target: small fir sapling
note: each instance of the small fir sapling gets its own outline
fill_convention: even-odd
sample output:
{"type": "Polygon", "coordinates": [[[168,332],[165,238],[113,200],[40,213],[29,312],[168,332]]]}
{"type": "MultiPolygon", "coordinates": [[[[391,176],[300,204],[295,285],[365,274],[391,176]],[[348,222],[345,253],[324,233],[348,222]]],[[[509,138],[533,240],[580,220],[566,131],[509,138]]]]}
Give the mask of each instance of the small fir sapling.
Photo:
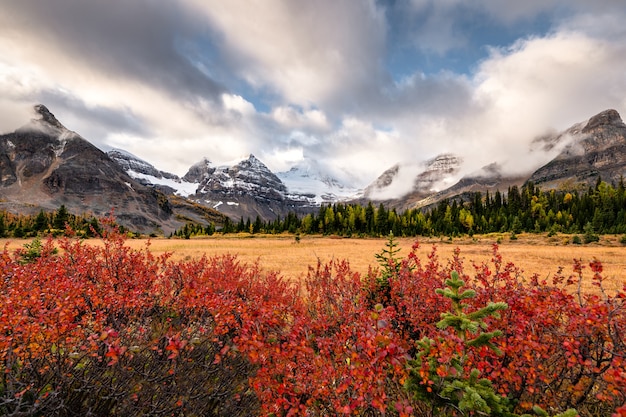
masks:
{"type": "MultiPolygon", "coordinates": [[[[503,302],[490,302],[485,306],[473,311],[467,311],[469,306],[466,301],[476,296],[475,291],[470,289],[460,290],[465,284],[456,271],[452,271],[444,289],[437,289],[436,293],[445,297],[451,301],[451,310],[441,314],[441,319],[436,326],[442,331],[453,329],[445,337],[441,336],[436,340],[424,338],[417,342],[418,352],[414,360],[409,361],[410,371],[405,388],[414,395],[416,399],[430,403],[433,415],[456,415],[455,410],[463,414],[511,417],[527,417],[528,415],[519,416],[511,411],[512,407],[507,398],[497,393],[489,379],[480,377],[480,371],[475,368],[466,371],[469,350],[485,347],[499,355],[501,351],[492,341],[503,334],[500,330],[486,331],[488,326],[485,319],[489,317],[499,318],[499,311],[507,309],[508,305],[503,302]]],[[[576,410],[569,410],[554,417],[573,417],[577,415],[576,410]]],[[[539,416],[549,416],[544,410],[537,406],[532,409],[539,416]]]]}

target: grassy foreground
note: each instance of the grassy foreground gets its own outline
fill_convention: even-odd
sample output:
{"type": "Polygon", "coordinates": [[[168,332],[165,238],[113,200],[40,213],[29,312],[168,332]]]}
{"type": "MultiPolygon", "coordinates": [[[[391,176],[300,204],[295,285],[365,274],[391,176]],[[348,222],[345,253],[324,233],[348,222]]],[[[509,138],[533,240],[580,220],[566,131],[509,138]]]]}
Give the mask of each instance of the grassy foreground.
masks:
{"type": "MultiPolygon", "coordinates": [[[[385,245],[386,239],[303,236],[298,244],[292,235],[258,235],[241,234],[237,235],[216,235],[204,238],[180,239],[128,239],[125,244],[134,249],[144,249],[148,243],[150,251],[154,254],[172,253],[172,260],[189,260],[207,256],[227,254],[236,255],[239,260],[249,263],[258,261],[261,268],[270,271],[279,271],[282,276],[291,279],[301,279],[305,277],[309,268],[317,265],[318,260],[324,263],[334,260],[348,260],[353,271],[365,274],[370,266],[377,267],[375,256],[385,245]]],[[[406,256],[416,240],[421,244],[416,253],[424,260],[435,248],[440,262],[445,266],[456,248],[460,249],[460,254],[467,267],[485,262],[490,263],[493,243],[499,243],[499,250],[505,263],[512,262],[519,268],[522,276],[529,277],[536,273],[540,278],[551,278],[561,267],[566,275],[572,273],[573,259],[579,259],[585,266],[595,259],[603,263],[606,290],[620,290],[626,280],[626,246],[619,243],[619,236],[603,235],[599,242],[586,245],[571,245],[571,235],[550,236],[533,234],[519,234],[517,240],[510,240],[508,234],[492,234],[480,236],[455,238],[398,238],[400,257],[406,256]]],[[[26,241],[15,239],[0,239],[0,244],[15,248],[22,246],[26,241]]],[[[98,239],[91,239],[90,244],[97,245],[101,243],[98,239]]]]}

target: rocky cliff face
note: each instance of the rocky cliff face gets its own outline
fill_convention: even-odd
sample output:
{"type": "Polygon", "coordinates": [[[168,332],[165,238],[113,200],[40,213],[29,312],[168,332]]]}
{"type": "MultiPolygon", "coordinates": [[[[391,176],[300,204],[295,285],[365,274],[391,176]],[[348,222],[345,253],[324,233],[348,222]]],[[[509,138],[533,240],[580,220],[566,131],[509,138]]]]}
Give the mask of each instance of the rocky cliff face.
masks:
{"type": "Polygon", "coordinates": [[[181,178],[184,180],[191,183],[197,183],[199,184],[208,179],[216,170],[216,169],[213,165],[207,158],[203,158],[202,160],[192,165],[186,174],[181,178]]]}
{"type": "Polygon", "coordinates": [[[99,216],[107,216],[113,209],[118,222],[133,230],[145,232],[170,231],[185,224],[175,218],[169,199],[154,188],[144,186],[132,178],[115,162],[109,156],[75,133],[65,128],[44,105],[38,105],[34,107],[37,117],[14,132],[0,136],[0,193],[2,197],[0,208],[22,213],[35,212],[41,210],[56,210],[62,203],[70,211],[78,214],[89,213],[99,216]]]}
{"type": "Polygon", "coordinates": [[[449,184],[449,180],[459,171],[462,159],[452,154],[442,154],[427,162],[426,169],[416,177],[414,184],[414,191],[420,193],[429,193],[433,191],[436,191],[449,184]]]}
{"type": "Polygon", "coordinates": [[[187,197],[199,203],[213,207],[228,216],[236,220],[241,217],[253,219],[257,216],[265,220],[271,220],[279,216],[285,216],[289,211],[306,212],[312,209],[311,201],[305,196],[290,194],[281,180],[253,155],[231,166],[214,167],[206,158],[192,166],[182,179],[198,182],[197,191],[187,197]]]}
{"type": "Polygon", "coordinates": [[[595,183],[599,177],[604,181],[617,183],[620,177],[626,173],[626,127],[617,111],[613,110],[606,110],[591,118],[585,123],[578,124],[567,130],[567,134],[571,137],[570,142],[556,158],[533,173],[528,179],[543,188],[586,187],[595,183]]]}
{"type": "Polygon", "coordinates": [[[401,168],[400,164],[395,164],[390,168],[386,170],[371,184],[365,188],[364,193],[364,197],[367,199],[375,199],[377,195],[386,190],[392,185],[395,180],[396,182],[401,168]]]}
{"type": "Polygon", "coordinates": [[[27,192],[46,203],[71,196],[84,197],[93,190],[93,195],[101,194],[105,189],[110,188],[119,192],[121,187],[117,180],[122,179],[121,185],[129,179],[106,155],[74,132],[68,130],[41,104],[34,108],[40,117],[23,126],[12,133],[0,136],[0,172],[2,191],[4,196],[20,196],[27,192]]]}

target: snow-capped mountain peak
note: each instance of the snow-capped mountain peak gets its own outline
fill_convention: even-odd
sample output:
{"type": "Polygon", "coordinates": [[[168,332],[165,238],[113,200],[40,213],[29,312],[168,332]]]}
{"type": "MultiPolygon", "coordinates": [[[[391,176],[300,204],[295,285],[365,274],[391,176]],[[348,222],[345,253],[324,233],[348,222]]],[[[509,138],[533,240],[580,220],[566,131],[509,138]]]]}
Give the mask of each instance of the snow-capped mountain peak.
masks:
{"type": "Polygon", "coordinates": [[[315,161],[308,159],[304,159],[288,171],[280,172],[276,174],[286,186],[290,194],[296,194],[306,196],[310,198],[317,204],[332,202],[349,200],[360,197],[362,190],[342,182],[327,172],[315,161]]]}
{"type": "Polygon", "coordinates": [[[252,154],[246,159],[242,160],[236,164],[231,166],[222,166],[215,168],[211,168],[210,176],[206,174],[200,182],[200,187],[199,192],[220,190],[225,191],[231,188],[233,192],[259,192],[263,193],[272,192],[285,193],[287,189],[277,176],[273,173],[259,160],[252,154]]]}

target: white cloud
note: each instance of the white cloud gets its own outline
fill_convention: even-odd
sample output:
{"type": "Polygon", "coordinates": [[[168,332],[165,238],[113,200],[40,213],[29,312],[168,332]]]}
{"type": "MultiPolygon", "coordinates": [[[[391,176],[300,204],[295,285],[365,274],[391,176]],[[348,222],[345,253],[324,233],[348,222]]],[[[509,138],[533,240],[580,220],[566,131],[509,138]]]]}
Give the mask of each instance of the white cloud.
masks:
{"type": "Polygon", "coordinates": [[[268,166],[272,166],[273,172],[282,172],[287,171],[297,164],[299,162],[304,160],[304,155],[302,147],[287,147],[289,148],[281,149],[276,148],[266,151],[259,155],[260,159],[268,166]]]}
{"type": "Polygon", "coordinates": [[[622,69],[626,67],[626,57],[623,53],[625,45],[614,44],[579,33],[563,31],[544,38],[536,38],[520,41],[507,51],[495,51],[490,59],[483,63],[477,76],[477,97],[486,104],[493,115],[492,122],[517,130],[529,140],[533,131],[551,126],[563,129],[576,121],[581,121],[607,108],[624,106],[624,100],[611,93],[620,91],[619,96],[624,97],[623,93],[626,89],[626,80],[622,69]]]}
{"type": "Polygon", "coordinates": [[[354,117],[346,117],[342,122],[341,127],[327,137],[323,145],[327,149],[321,150],[319,157],[329,165],[333,167],[335,176],[357,186],[363,187],[367,185],[385,170],[403,157],[401,148],[397,146],[398,140],[398,133],[393,130],[389,131],[378,129],[371,123],[354,117]]]}
{"type": "Polygon", "coordinates": [[[251,115],[256,112],[253,104],[243,98],[239,95],[229,94],[224,93],[221,97],[224,106],[227,110],[231,110],[236,112],[242,115],[251,115]]]}
{"type": "MultiPolygon", "coordinates": [[[[608,108],[623,110],[626,106],[626,80],[623,70],[626,66],[626,56],[623,44],[589,36],[578,32],[563,30],[544,37],[538,37],[521,40],[508,48],[492,51],[490,57],[482,62],[473,80],[473,100],[467,103],[467,113],[461,114],[440,112],[441,117],[428,120],[417,117],[411,129],[418,132],[420,145],[415,148],[426,148],[425,143],[430,140],[429,150],[436,153],[450,151],[465,156],[467,173],[495,161],[501,161],[509,172],[521,172],[546,162],[546,154],[538,160],[539,154],[530,152],[530,142],[550,128],[564,129],[608,108]]],[[[405,120],[401,135],[407,135],[411,125],[405,120]]]]}
{"type": "Polygon", "coordinates": [[[305,128],[312,129],[319,131],[324,131],[329,129],[330,125],[324,112],[317,109],[306,110],[302,111],[293,106],[285,105],[287,106],[279,106],[274,108],[271,113],[272,119],[284,128],[293,129],[301,129],[305,128]]]}

